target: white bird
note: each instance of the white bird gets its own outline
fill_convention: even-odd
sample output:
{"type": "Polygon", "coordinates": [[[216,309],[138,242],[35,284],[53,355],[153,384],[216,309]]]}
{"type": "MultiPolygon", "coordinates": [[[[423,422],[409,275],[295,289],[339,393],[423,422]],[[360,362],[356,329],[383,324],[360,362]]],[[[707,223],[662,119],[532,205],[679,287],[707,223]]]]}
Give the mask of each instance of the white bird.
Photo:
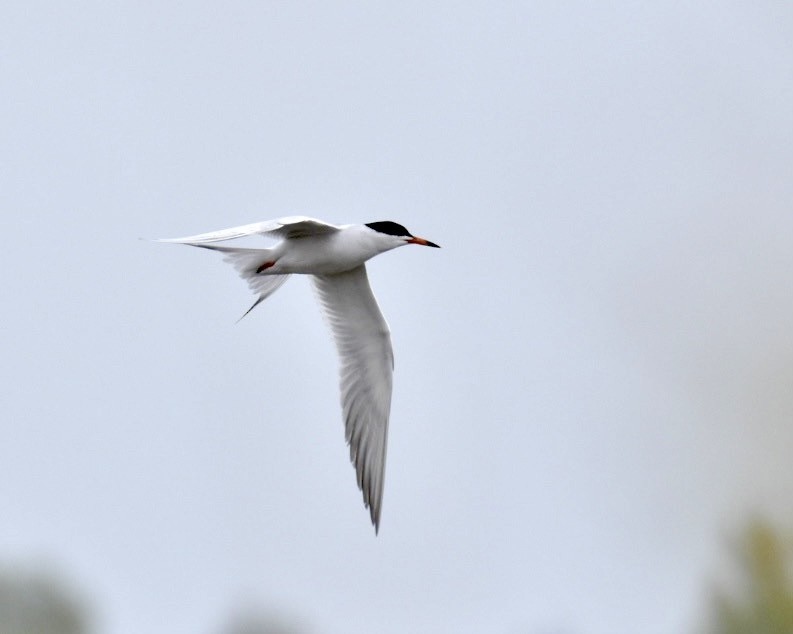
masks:
{"type": "Polygon", "coordinates": [[[379,529],[383,492],[387,437],[392,391],[393,355],[389,329],[370,287],[364,263],[376,255],[407,244],[439,247],[435,243],[412,235],[404,226],[390,221],[373,222],[362,225],[334,225],[303,216],[294,216],[180,238],[159,240],[163,242],[180,243],[222,252],[258,297],[243,317],[280,287],[292,273],[311,275],[323,310],[330,325],[340,358],[340,391],[346,438],[357,475],[357,481],[377,533],[379,529]],[[271,235],[284,239],[271,248],[260,249],[219,246],[212,243],[248,236],[256,234],[271,235]]]}

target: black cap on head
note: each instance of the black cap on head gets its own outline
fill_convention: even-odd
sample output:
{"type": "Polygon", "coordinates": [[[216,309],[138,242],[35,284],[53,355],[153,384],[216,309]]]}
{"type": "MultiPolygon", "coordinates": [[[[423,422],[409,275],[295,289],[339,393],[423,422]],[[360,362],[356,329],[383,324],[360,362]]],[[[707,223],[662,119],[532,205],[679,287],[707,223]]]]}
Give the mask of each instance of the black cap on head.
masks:
{"type": "Polygon", "coordinates": [[[390,221],[377,221],[379,222],[366,223],[366,226],[378,232],[399,237],[413,237],[411,233],[403,226],[397,223],[390,221]]]}

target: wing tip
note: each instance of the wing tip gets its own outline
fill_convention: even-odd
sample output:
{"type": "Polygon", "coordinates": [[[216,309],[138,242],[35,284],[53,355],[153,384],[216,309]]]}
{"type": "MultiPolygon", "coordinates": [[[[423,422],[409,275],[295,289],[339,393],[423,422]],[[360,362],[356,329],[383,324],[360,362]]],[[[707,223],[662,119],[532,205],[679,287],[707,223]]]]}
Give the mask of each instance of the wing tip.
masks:
{"type": "Polygon", "coordinates": [[[380,523],[380,509],[379,505],[375,511],[374,504],[370,509],[370,514],[373,526],[374,526],[376,537],[379,533],[380,523]]]}
{"type": "Polygon", "coordinates": [[[172,244],[182,244],[190,246],[206,246],[199,243],[193,242],[188,238],[155,238],[151,239],[146,239],[153,242],[172,244]]]}
{"type": "Polygon", "coordinates": [[[382,505],[382,487],[373,494],[367,491],[362,491],[364,495],[364,501],[365,507],[369,510],[371,522],[374,527],[376,536],[378,535],[380,526],[382,505]]]}

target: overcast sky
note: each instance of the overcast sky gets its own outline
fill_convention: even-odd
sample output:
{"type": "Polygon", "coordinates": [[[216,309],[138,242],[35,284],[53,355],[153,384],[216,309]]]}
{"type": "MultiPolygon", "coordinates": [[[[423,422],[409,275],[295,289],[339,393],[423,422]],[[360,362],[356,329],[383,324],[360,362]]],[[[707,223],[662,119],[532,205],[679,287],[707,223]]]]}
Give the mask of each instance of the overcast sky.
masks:
{"type": "Polygon", "coordinates": [[[793,494],[793,11],[789,2],[495,3],[33,2],[5,2],[0,9],[0,200],[5,236],[2,252],[3,317],[0,332],[0,561],[53,565],[90,599],[102,634],[217,634],[237,611],[255,606],[322,633],[664,634],[689,632],[703,619],[709,582],[730,535],[752,511],[783,515],[793,494]],[[293,214],[339,223],[395,220],[443,249],[400,248],[369,263],[370,280],[392,329],[396,368],[381,532],[374,536],[343,443],[335,351],[307,280],[295,278],[237,325],[253,298],[217,254],[138,239],[184,235],[293,214]]]}

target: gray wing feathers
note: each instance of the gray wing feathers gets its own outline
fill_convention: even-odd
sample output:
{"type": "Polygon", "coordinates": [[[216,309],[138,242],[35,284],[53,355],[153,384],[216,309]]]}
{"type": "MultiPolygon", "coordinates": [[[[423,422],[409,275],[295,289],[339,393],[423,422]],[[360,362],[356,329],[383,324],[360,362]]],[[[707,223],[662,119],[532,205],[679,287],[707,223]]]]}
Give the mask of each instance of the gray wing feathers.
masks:
{"type": "Polygon", "coordinates": [[[392,390],[393,356],[389,329],[369,285],[364,265],[347,272],[335,275],[312,276],[318,297],[331,328],[340,358],[340,376],[341,400],[347,441],[350,447],[350,456],[356,470],[358,484],[376,530],[379,526],[382,502],[389,416],[392,390]]]}
{"type": "Polygon", "coordinates": [[[281,228],[280,222],[276,221],[265,221],[236,227],[179,238],[161,239],[158,241],[166,242],[192,244],[196,246],[203,244],[235,239],[250,235],[268,233],[281,228]]]}
{"type": "Polygon", "coordinates": [[[273,233],[288,238],[295,238],[334,232],[339,230],[339,227],[314,219],[303,216],[292,216],[275,220],[259,222],[221,230],[179,238],[160,239],[161,242],[183,243],[196,245],[235,239],[256,234],[264,234],[273,233]]]}
{"type": "Polygon", "coordinates": [[[281,226],[277,229],[273,231],[284,237],[292,239],[314,235],[318,235],[334,233],[340,230],[340,227],[314,219],[302,216],[295,216],[293,217],[283,218],[278,221],[281,226]]]}

